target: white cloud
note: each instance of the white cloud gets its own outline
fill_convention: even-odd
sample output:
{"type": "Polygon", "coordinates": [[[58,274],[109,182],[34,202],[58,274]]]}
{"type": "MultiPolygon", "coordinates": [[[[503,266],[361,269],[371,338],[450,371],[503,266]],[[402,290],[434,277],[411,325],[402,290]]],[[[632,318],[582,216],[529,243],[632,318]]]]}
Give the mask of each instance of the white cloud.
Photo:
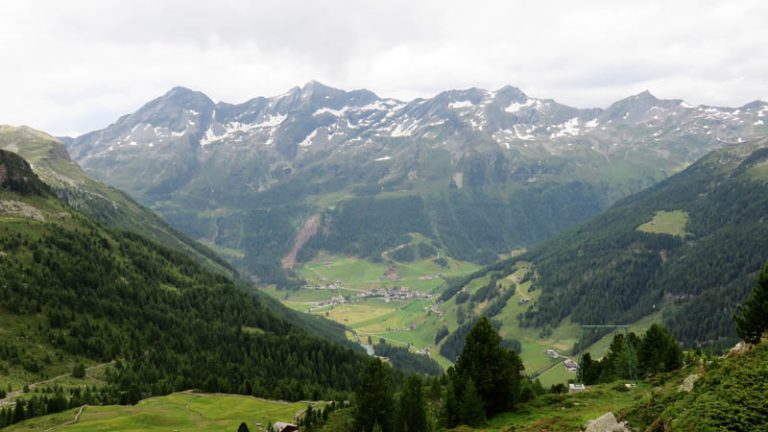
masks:
{"type": "Polygon", "coordinates": [[[633,2],[599,1],[418,1],[302,1],[292,0],[196,2],[175,0],[107,1],[79,1],[75,2],[19,0],[0,2],[0,96],[0,123],[26,124],[58,134],[72,134],[100,128],[174,86],[182,85],[203,91],[216,100],[239,102],[258,95],[274,95],[313,79],[342,88],[369,88],[384,96],[404,98],[427,97],[446,89],[476,86],[491,89],[511,84],[536,97],[548,97],[579,107],[604,106],[618,99],[648,88],[660,97],[682,98],[693,104],[739,105],[755,99],[768,99],[768,26],[768,1],[752,0],[726,2],[694,0],[633,2]]]}

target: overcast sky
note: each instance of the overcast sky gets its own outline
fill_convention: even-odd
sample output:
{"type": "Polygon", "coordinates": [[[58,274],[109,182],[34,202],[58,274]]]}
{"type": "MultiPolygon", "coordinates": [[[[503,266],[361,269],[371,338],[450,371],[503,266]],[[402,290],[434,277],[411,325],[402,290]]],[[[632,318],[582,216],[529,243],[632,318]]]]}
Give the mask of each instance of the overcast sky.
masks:
{"type": "Polygon", "coordinates": [[[190,0],[74,1],[0,0],[0,124],[24,124],[53,133],[74,135],[101,128],[178,84],[203,91],[216,101],[241,102],[253,97],[275,95],[313,79],[342,89],[369,88],[381,96],[401,98],[428,97],[446,89],[476,87],[495,89],[510,83],[532,96],[552,98],[577,107],[603,107],[616,100],[647,89],[659,97],[685,99],[688,103],[737,106],[756,99],[768,100],[768,0],[709,1],[699,0],[630,1],[620,0],[537,1],[359,0],[194,1],[190,0]]]}

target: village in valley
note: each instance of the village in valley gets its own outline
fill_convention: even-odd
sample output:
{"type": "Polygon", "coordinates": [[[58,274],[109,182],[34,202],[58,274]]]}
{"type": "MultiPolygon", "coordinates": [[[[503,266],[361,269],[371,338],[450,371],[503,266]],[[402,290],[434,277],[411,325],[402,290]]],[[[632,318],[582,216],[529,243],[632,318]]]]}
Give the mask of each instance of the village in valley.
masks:
{"type": "MultiPolygon", "coordinates": [[[[453,260],[447,265],[436,264],[433,259],[405,263],[386,259],[378,263],[367,262],[353,257],[335,257],[326,255],[299,267],[299,272],[306,282],[300,289],[292,291],[273,291],[269,293],[296,310],[320,315],[347,326],[349,339],[360,345],[371,355],[376,355],[374,346],[380,342],[408,348],[411,352],[431,358],[446,368],[452,364],[441,353],[442,340],[436,339],[439,328],[447,326],[450,331],[460,325],[459,320],[471,319],[488,306],[488,302],[458,304],[454,298],[444,303],[439,300],[440,293],[446,282],[474,271],[473,267],[453,260]]],[[[525,335],[523,358],[527,365],[527,373],[533,376],[542,376],[545,382],[560,382],[576,376],[577,362],[563,353],[567,352],[566,344],[555,339],[530,343],[536,335],[525,335]]],[[[523,265],[519,270],[498,282],[500,291],[514,290],[507,309],[496,318],[510,322],[520,313],[528,308],[538,296],[537,292],[529,290],[531,269],[523,265]]],[[[488,281],[484,279],[462,289],[466,298],[471,297],[488,281]]],[[[516,332],[505,336],[516,340],[516,332]]]]}

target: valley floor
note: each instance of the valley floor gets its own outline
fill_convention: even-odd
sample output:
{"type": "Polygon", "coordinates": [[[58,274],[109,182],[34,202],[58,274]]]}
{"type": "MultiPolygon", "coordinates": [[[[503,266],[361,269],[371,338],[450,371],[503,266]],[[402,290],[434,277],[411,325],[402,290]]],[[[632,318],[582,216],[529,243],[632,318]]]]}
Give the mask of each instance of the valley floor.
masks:
{"type": "MultiPolygon", "coordinates": [[[[389,261],[378,263],[352,257],[321,254],[311,261],[298,266],[296,270],[308,283],[303,288],[295,291],[278,290],[270,287],[261,288],[267,293],[295,310],[323,316],[347,327],[349,339],[362,344],[370,350],[370,345],[383,341],[393,345],[410,347],[413,352],[426,354],[446,369],[453,363],[439,352],[445,340],[435,343],[436,334],[444,326],[453,333],[459,326],[459,314],[480,316],[491,301],[478,302],[473,310],[467,307],[470,303],[457,304],[455,297],[440,303],[438,298],[447,280],[469,275],[479,268],[471,263],[447,259],[445,267],[438,265],[430,258],[406,262],[389,261]],[[403,287],[409,289],[409,298],[386,297],[380,292],[403,287]]],[[[575,378],[575,373],[567,370],[563,363],[565,359],[579,360],[570,354],[580,335],[581,326],[566,319],[558,326],[545,333],[539,328],[520,328],[517,317],[531,306],[541,293],[540,289],[531,290],[531,281],[525,276],[532,271],[530,264],[521,262],[513,272],[499,279],[498,283],[502,290],[516,290],[505,306],[495,317],[502,325],[500,331],[502,338],[520,341],[521,354],[528,375],[539,379],[545,388],[575,378]],[[548,350],[554,350],[558,354],[553,356],[548,350]]],[[[597,359],[604,354],[614,334],[610,332],[586,349],[597,359]]],[[[472,296],[490,281],[492,275],[486,274],[469,282],[463,289],[472,296]]],[[[657,312],[629,326],[631,331],[642,332],[661,318],[657,312]]]]}

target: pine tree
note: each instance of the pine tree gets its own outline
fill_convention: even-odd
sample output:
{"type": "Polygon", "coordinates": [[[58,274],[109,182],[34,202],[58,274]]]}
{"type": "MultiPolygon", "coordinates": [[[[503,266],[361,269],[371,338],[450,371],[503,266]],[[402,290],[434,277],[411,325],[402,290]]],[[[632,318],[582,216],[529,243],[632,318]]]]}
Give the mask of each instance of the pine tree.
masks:
{"type": "Polygon", "coordinates": [[[441,418],[444,426],[448,428],[452,428],[458,425],[460,420],[459,413],[461,388],[463,383],[459,378],[454,367],[449,367],[449,368],[444,376],[447,381],[447,390],[442,407],[441,418]]]}
{"type": "Polygon", "coordinates": [[[237,432],[249,432],[249,429],[246,423],[244,422],[242,422],[239,427],[238,426],[237,432]]]}
{"type": "Polygon", "coordinates": [[[442,388],[440,384],[440,382],[438,378],[434,378],[431,383],[430,389],[429,392],[429,398],[433,400],[439,400],[441,396],[442,392],[442,388]]]}
{"type": "Polygon", "coordinates": [[[74,366],[72,372],[72,377],[75,378],[81,379],[85,377],[86,373],[86,371],[85,367],[81,362],[77,362],[74,366]]]}
{"type": "Polygon", "coordinates": [[[593,385],[597,383],[600,377],[601,368],[600,367],[600,363],[592,360],[590,353],[585,353],[582,359],[582,363],[580,366],[580,371],[582,383],[586,385],[593,385]]]}
{"type": "Polygon", "coordinates": [[[464,348],[456,364],[456,373],[463,380],[472,380],[484,403],[486,417],[490,417],[496,414],[513,408],[520,398],[523,365],[517,354],[513,351],[504,349],[501,345],[501,338],[494,329],[486,317],[481,317],[467,335],[464,348]]]}
{"type": "Polygon", "coordinates": [[[399,400],[398,419],[398,425],[397,430],[400,432],[421,432],[426,431],[427,425],[427,420],[424,399],[422,393],[422,383],[420,378],[416,375],[412,375],[406,379],[402,393],[399,400]]]}
{"type": "Polygon", "coordinates": [[[460,423],[475,427],[480,426],[485,423],[486,417],[485,413],[487,408],[484,405],[483,400],[474,382],[471,378],[468,378],[465,384],[462,399],[460,403],[459,413],[460,423]]]}
{"type": "Polygon", "coordinates": [[[666,329],[657,324],[653,324],[646,332],[642,339],[637,353],[640,372],[644,375],[650,375],[662,372],[668,372],[682,367],[682,351],[677,342],[669,333],[666,329]]]}
{"type": "Polygon", "coordinates": [[[738,334],[745,342],[753,344],[759,343],[763,335],[768,329],[768,263],[766,263],[759,274],[751,294],[744,304],[740,306],[735,318],[738,334]]]}
{"type": "Polygon", "coordinates": [[[380,359],[375,359],[368,364],[361,377],[360,384],[356,393],[355,429],[364,432],[370,432],[374,430],[374,425],[378,425],[383,432],[392,432],[394,416],[394,403],[390,372],[387,366],[380,359]]]}
{"type": "Polygon", "coordinates": [[[17,400],[13,413],[11,424],[17,423],[23,421],[26,417],[24,406],[24,400],[17,400]]]}

